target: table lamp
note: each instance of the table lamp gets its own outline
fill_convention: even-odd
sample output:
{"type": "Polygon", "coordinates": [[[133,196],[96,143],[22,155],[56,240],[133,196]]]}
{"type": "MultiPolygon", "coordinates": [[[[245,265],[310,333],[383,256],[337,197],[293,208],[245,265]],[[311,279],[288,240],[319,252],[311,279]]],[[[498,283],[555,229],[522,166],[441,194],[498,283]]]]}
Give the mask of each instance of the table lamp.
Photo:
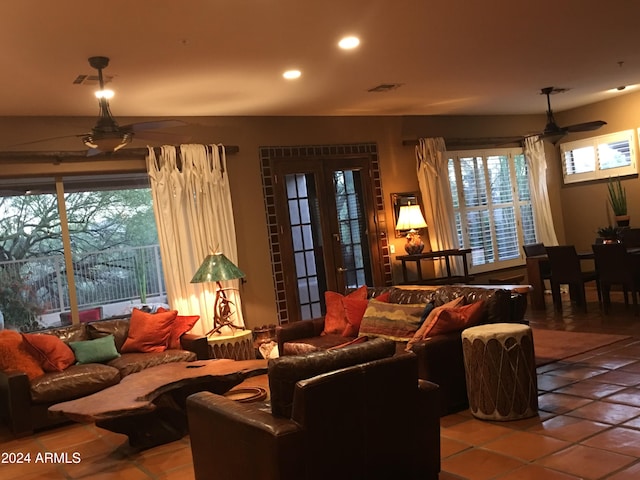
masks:
{"type": "Polygon", "coordinates": [[[238,326],[233,324],[230,318],[233,313],[232,309],[233,303],[227,297],[225,291],[229,289],[222,286],[220,281],[239,279],[245,277],[244,273],[222,253],[218,252],[207,256],[202,263],[192,279],[190,283],[216,282],[217,287],[214,305],[214,309],[213,328],[205,336],[209,336],[219,331],[226,326],[236,329],[243,329],[243,326],[238,326]]]}
{"type": "Polygon", "coordinates": [[[396,230],[409,230],[406,236],[407,240],[405,247],[407,254],[412,255],[423,253],[424,245],[417,230],[418,229],[428,227],[421,212],[419,205],[412,205],[409,201],[408,205],[400,207],[396,230]]]}

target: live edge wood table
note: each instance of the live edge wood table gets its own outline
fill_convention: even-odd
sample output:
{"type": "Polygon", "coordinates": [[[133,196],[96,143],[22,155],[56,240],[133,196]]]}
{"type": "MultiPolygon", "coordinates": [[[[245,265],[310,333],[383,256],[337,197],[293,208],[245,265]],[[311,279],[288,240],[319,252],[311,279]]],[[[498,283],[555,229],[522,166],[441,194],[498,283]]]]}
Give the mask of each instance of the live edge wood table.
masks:
{"type": "Polygon", "coordinates": [[[411,255],[401,255],[396,257],[402,264],[403,283],[409,283],[407,268],[407,262],[415,262],[418,279],[412,283],[439,285],[443,284],[464,283],[468,283],[472,278],[469,274],[468,269],[467,256],[471,251],[471,249],[449,249],[447,250],[435,251],[411,255]],[[435,278],[424,279],[422,275],[421,260],[433,260],[438,258],[444,258],[446,267],[446,276],[435,278]],[[450,257],[461,257],[463,264],[463,275],[453,275],[451,270],[450,257]]]}
{"type": "Polygon", "coordinates": [[[144,449],[176,440],[188,434],[185,403],[187,396],[200,391],[210,391],[217,394],[223,394],[247,378],[267,372],[267,360],[248,360],[236,361],[228,359],[220,359],[191,362],[178,362],[159,365],[127,376],[118,384],[91,395],[74,400],[56,404],[49,407],[49,412],[54,415],[64,415],[75,421],[85,423],[95,422],[96,426],[127,435],[131,446],[137,449],[144,449]]]}

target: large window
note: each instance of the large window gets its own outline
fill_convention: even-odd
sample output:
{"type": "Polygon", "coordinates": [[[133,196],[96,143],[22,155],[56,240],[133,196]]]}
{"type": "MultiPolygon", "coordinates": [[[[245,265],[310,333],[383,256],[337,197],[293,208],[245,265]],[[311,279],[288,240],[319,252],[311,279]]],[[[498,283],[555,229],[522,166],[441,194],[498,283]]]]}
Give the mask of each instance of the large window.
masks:
{"type": "Polygon", "coordinates": [[[0,184],[3,194],[0,199],[0,309],[6,327],[23,331],[38,330],[70,322],[72,305],[77,305],[81,321],[128,313],[132,306],[148,303],[164,303],[166,299],[150,191],[147,176],[129,174],[93,177],[38,178],[19,181],[3,180],[0,184]],[[60,215],[60,205],[64,205],[64,215],[60,215]]]}
{"type": "Polygon", "coordinates": [[[634,174],[638,172],[635,151],[634,130],[630,130],[564,143],[560,145],[563,168],[564,184],[612,177],[617,176],[634,174]]]}
{"type": "Polygon", "coordinates": [[[535,243],[536,239],[529,187],[527,163],[521,149],[497,149],[492,150],[447,152],[450,185],[454,207],[456,226],[459,241],[462,248],[472,248],[470,271],[476,273],[519,265],[523,263],[521,245],[531,243],[535,243]]]}

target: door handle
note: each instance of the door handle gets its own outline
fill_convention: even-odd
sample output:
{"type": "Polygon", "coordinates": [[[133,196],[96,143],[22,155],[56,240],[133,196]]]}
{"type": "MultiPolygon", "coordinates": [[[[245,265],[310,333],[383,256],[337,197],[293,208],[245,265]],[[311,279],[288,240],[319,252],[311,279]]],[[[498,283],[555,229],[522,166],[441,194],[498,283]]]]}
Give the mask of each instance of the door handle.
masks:
{"type": "Polygon", "coordinates": [[[343,267],[337,267],[337,272],[342,273],[347,272],[347,269],[343,267]]]}
{"type": "Polygon", "coordinates": [[[334,240],[338,243],[340,243],[340,235],[336,233],[333,234],[334,240]]]}

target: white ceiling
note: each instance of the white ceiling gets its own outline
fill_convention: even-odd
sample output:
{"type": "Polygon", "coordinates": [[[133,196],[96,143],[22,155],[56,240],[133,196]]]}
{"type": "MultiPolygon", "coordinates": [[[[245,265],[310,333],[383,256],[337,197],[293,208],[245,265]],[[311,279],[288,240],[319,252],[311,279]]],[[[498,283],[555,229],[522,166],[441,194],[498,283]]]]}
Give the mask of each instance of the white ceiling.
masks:
{"type": "Polygon", "coordinates": [[[611,96],[605,91],[621,85],[640,84],[640,1],[634,0],[395,0],[113,0],[104,2],[81,0],[19,0],[0,5],[2,58],[0,116],[98,115],[98,108],[91,87],[72,84],[78,74],[95,74],[86,59],[99,54],[112,59],[104,74],[115,76],[109,86],[117,93],[111,104],[113,116],[345,115],[404,115],[527,114],[544,113],[547,101],[538,94],[541,87],[554,86],[572,89],[551,99],[555,112],[591,103],[611,96]],[[361,46],[355,51],[338,50],[336,43],[346,33],[360,36],[361,46]],[[401,87],[386,93],[370,93],[366,90],[383,83],[401,83],[401,87]],[[284,69],[299,68],[304,74],[296,81],[285,81],[281,76],[284,69]]]}

